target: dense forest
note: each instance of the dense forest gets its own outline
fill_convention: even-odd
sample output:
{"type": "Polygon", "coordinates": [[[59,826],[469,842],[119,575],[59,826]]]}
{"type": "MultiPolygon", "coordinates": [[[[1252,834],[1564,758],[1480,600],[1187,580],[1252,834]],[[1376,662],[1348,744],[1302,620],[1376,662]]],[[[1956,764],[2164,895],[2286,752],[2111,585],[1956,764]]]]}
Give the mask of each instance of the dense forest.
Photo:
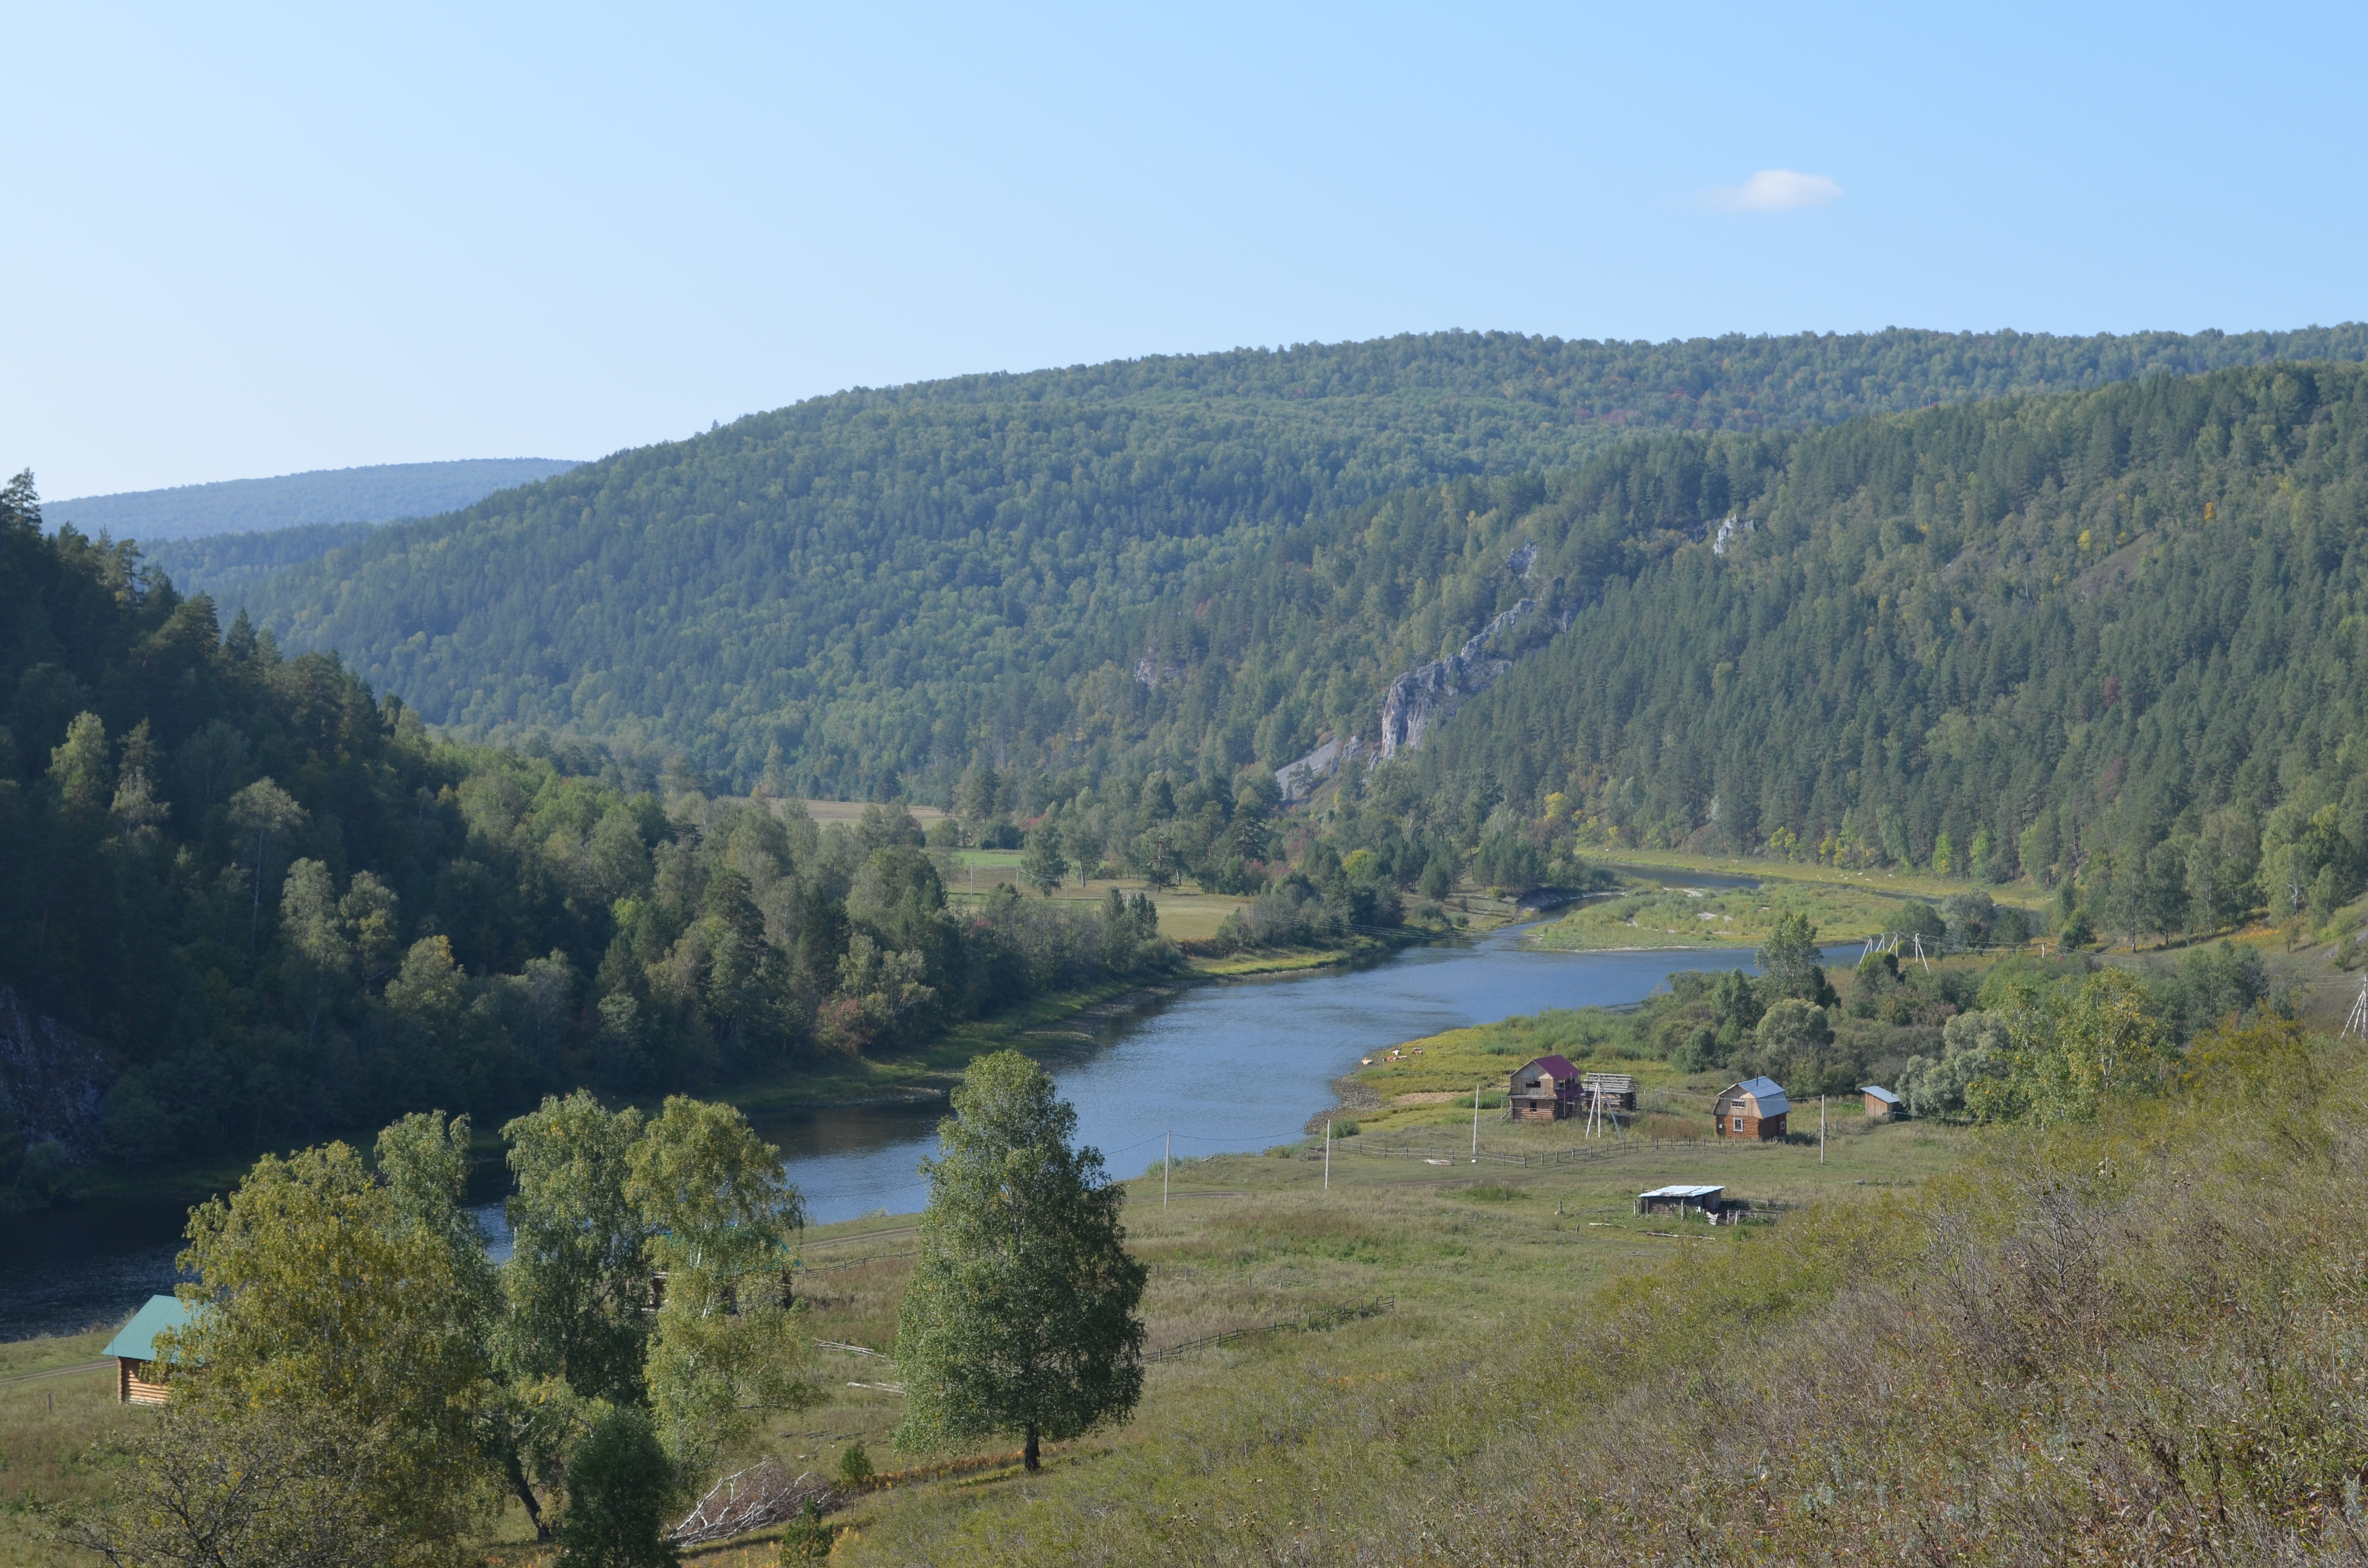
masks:
{"type": "Polygon", "coordinates": [[[0,1128],[0,1182],[101,1152],[131,1164],[189,1158],[316,1138],[428,1104],[496,1116],[580,1083],[635,1095],[862,1052],[886,1054],[929,1031],[1036,993],[1162,971],[1176,960],[1141,897],[1087,909],[1007,895],[950,912],[938,866],[908,813],[882,807],[855,827],[819,829],[796,807],[710,800],[681,774],[578,745],[502,751],[439,743],[398,699],[380,699],[331,653],[286,655],[242,615],[224,632],[207,597],[184,597],[128,543],[101,546],[68,526],[46,536],[29,474],[0,494],[0,983],[99,1050],[111,1085],[98,1128],[0,1128]],[[81,1146],[42,1151],[42,1131],[81,1146]]]}
{"type": "Polygon", "coordinates": [[[142,542],[145,563],[168,576],[185,597],[203,593],[219,600],[235,600],[266,577],[363,539],[379,525],[368,521],[299,524],[269,530],[221,533],[142,542]]]}
{"type": "Polygon", "coordinates": [[[497,492],[539,481],[577,466],[571,461],[533,457],[376,465],[82,497],[53,503],[47,509],[51,525],[71,524],[88,536],[105,531],[114,538],[135,538],[146,543],[236,532],[262,532],[326,523],[379,521],[432,516],[476,504],[497,492]]]}
{"type": "Polygon", "coordinates": [[[1565,469],[1640,430],[1783,432],[1890,410],[2299,356],[2355,359],[2368,354],[2368,327],[2283,334],[2058,337],[1914,332],[1614,345],[1464,333],[1130,362],[848,392],[743,419],[694,439],[627,451],[451,516],[390,528],[255,586],[240,598],[290,647],[336,649],[378,689],[400,692],[428,722],[489,739],[544,730],[664,745],[743,788],[764,777],[782,794],[941,799],[970,761],[1061,767],[1106,740],[1114,754],[1169,734],[1163,756],[1273,767],[1397,673],[1374,665],[1270,724],[1279,691],[1262,673],[1175,660],[1173,690],[1160,653],[1202,608],[1185,581],[1258,554],[1291,529],[1428,483],[1565,469]]]}
{"type": "Polygon", "coordinates": [[[1451,821],[1498,808],[1587,844],[1684,845],[2078,885],[2099,926],[2125,934],[2212,927],[2259,899],[2283,916],[2325,912],[2354,895],[2368,867],[2368,764],[2361,690],[2368,647],[2368,376],[2356,367],[2290,365],[1876,418],[1802,436],[1672,437],[1623,448],[1568,477],[1554,498],[1508,527],[1540,545],[1540,563],[1586,602],[1568,631],[1465,708],[1417,757],[1406,790],[1451,821]],[[1729,515],[1758,521],[1718,551],[1705,532],[1729,515]]]}

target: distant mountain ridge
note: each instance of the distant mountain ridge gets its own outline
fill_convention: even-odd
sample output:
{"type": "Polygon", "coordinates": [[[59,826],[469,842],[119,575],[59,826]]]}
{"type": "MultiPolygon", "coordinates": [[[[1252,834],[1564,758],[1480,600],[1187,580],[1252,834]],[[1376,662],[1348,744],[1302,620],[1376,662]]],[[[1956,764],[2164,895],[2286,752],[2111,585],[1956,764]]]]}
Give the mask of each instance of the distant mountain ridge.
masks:
{"type": "Polygon", "coordinates": [[[49,525],[71,524],[83,532],[150,542],[245,532],[265,532],[311,525],[383,521],[432,516],[472,506],[501,491],[539,481],[580,466],[576,460],[514,458],[376,465],[65,499],[45,505],[49,525]]]}

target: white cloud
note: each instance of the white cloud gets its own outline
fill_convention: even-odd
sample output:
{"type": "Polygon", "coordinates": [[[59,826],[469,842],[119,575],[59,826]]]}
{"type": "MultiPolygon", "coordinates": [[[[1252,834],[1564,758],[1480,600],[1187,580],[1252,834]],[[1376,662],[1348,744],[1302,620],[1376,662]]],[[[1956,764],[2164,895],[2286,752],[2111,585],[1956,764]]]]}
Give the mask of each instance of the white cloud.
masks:
{"type": "Polygon", "coordinates": [[[1739,186],[1714,187],[1702,195],[1704,204],[1729,211],[1774,212],[1830,204],[1842,197],[1842,187],[1831,177],[1781,169],[1757,171],[1739,186]]]}

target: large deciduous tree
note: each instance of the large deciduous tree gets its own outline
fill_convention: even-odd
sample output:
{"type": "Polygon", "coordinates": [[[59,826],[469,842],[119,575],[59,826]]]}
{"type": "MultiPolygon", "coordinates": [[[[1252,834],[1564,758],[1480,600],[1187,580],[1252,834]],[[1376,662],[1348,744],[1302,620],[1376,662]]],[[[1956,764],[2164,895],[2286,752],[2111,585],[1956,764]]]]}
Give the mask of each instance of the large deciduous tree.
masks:
{"type": "Polygon", "coordinates": [[[811,1343],[789,1292],[788,1273],[804,1221],[803,1199],[784,1176],[777,1149],[762,1142],[735,1108],[672,1096],[631,1151],[627,1192],[650,1233],[650,1254],[666,1281],[648,1355],[647,1378],[656,1433],[688,1476],[745,1444],[766,1415],[814,1403],[819,1390],[809,1375],[811,1343]]]}
{"type": "Polygon", "coordinates": [[[1042,1068],[1018,1052],[1003,1051],[973,1062],[953,1098],[954,1114],[940,1123],[941,1154],[925,1165],[931,1193],[921,1228],[921,1254],[901,1307],[896,1358],[907,1392],[907,1415],[896,1436],[901,1447],[924,1449],[998,1432],[1023,1436],[1027,1469],[1039,1469],[1042,1439],[1065,1440],[1131,1414],[1141,1394],[1144,1326],[1137,1312],[1147,1270],[1125,1251],[1121,1188],[1105,1179],[1099,1151],[1070,1146],[1077,1119],[1042,1068]]]}

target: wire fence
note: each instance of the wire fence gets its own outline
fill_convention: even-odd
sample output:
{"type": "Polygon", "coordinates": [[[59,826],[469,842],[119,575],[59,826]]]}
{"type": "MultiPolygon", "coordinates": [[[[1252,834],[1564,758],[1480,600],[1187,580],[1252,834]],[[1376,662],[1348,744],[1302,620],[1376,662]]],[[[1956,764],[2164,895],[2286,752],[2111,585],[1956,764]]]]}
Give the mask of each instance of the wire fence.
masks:
{"type": "MultiPolygon", "coordinates": [[[[1369,1142],[1362,1138],[1335,1141],[1335,1155],[1353,1152],[1371,1157],[1421,1159],[1433,1164],[1490,1164],[1523,1167],[1553,1167],[1615,1158],[1632,1153],[1708,1145],[1721,1142],[1711,1137],[1644,1135],[1631,1132],[1622,1137],[1607,1135],[1591,1144],[1534,1151],[1474,1150],[1460,1145],[1399,1146],[1369,1142]]],[[[1320,1150],[1304,1157],[1321,1158],[1320,1150]]]]}
{"type": "Polygon", "coordinates": [[[1144,1365],[1175,1360],[1194,1350],[1217,1347],[1252,1336],[1283,1331],[1317,1332],[1394,1311],[1395,1298],[1387,1296],[1364,1304],[1347,1304],[1318,1310],[1301,1316],[1203,1336],[1146,1353],[1143,1358],[1144,1365]]]}

